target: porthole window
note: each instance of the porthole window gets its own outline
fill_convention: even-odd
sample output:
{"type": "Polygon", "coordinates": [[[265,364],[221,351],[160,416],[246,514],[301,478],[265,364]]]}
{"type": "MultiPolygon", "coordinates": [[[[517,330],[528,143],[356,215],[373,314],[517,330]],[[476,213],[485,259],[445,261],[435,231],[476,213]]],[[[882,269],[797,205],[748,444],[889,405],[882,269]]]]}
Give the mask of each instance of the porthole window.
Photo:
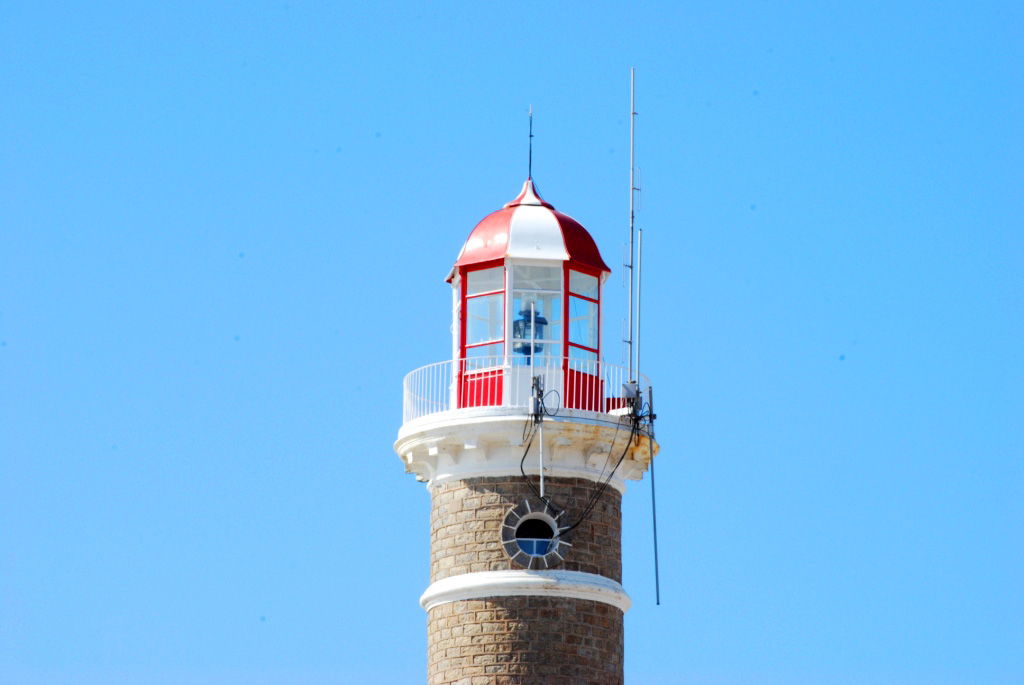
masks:
{"type": "Polygon", "coordinates": [[[515,535],[518,546],[522,551],[531,556],[543,556],[547,554],[556,535],[550,523],[543,518],[536,517],[521,520],[515,531],[515,535]]]}
{"type": "Polygon", "coordinates": [[[560,533],[568,527],[562,519],[566,518],[565,512],[556,510],[544,501],[537,498],[530,498],[523,501],[507,513],[502,528],[502,544],[506,553],[516,565],[531,569],[540,569],[553,568],[561,563],[572,546],[560,533]]]}

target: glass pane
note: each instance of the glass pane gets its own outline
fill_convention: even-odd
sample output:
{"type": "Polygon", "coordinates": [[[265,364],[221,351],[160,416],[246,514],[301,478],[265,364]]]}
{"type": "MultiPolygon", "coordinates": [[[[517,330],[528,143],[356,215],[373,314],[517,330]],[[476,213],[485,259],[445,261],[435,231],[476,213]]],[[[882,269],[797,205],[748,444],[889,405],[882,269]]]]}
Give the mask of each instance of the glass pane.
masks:
{"type": "Polygon", "coordinates": [[[467,281],[467,295],[479,293],[496,291],[504,289],[504,267],[495,267],[493,268],[471,271],[466,274],[467,281]]]}
{"type": "Polygon", "coordinates": [[[515,341],[513,352],[519,354],[529,354],[531,337],[534,342],[533,354],[538,355],[559,355],[562,335],[562,310],[561,295],[519,290],[513,292],[513,337],[515,341]]]}
{"type": "MultiPolygon", "coordinates": [[[[569,346],[569,358],[576,360],[583,360],[589,362],[597,362],[597,353],[586,350],[577,347],[569,346]]],[[[585,364],[583,365],[571,365],[572,368],[593,373],[592,365],[585,364]]]]}
{"type": "Polygon", "coordinates": [[[598,287],[599,279],[593,276],[572,270],[569,271],[569,286],[570,292],[590,297],[594,299],[598,299],[599,289],[598,287]]]}
{"type": "Polygon", "coordinates": [[[531,556],[545,556],[550,548],[551,540],[543,539],[538,539],[518,538],[517,541],[522,551],[531,556]]]}
{"type": "Polygon", "coordinates": [[[466,345],[503,339],[503,294],[498,294],[468,298],[466,302],[466,345]]]}
{"type": "Polygon", "coordinates": [[[502,365],[503,359],[503,343],[495,343],[497,344],[483,345],[466,349],[466,355],[465,370],[470,371],[493,367],[502,365]]]}
{"type": "Polygon", "coordinates": [[[574,297],[570,297],[569,304],[569,341],[577,344],[597,349],[598,344],[598,335],[597,318],[598,304],[574,297]]]}
{"type": "Polygon", "coordinates": [[[520,289],[545,290],[561,291],[561,268],[557,267],[525,266],[513,266],[513,287],[520,289]]]}
{"type": "Polygon", "coordinates": [[[561,342],[555,341],[533,341],[535,349],[532,359],[529,353],[531,341],[524,340],[520,341],[513,341],[513,355],[509,358],[513,366],[529,366],[532,362],[537,366],[558,366],[561,358],[561,342]]]}

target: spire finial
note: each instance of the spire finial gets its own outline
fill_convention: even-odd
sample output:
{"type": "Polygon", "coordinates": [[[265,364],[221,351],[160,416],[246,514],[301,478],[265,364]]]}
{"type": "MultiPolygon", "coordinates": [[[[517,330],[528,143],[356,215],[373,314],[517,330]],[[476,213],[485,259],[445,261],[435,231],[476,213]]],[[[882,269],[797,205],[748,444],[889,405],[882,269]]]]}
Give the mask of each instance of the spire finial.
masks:
{"type": "Polygon", "coordinates": [[[529,107],[529,111],[528,115],[529,119],[529,137],[528,174],[528,178],[532,178],[532,142],[534,135],[532,131],[533,117],[532,103],[529,107]]]}

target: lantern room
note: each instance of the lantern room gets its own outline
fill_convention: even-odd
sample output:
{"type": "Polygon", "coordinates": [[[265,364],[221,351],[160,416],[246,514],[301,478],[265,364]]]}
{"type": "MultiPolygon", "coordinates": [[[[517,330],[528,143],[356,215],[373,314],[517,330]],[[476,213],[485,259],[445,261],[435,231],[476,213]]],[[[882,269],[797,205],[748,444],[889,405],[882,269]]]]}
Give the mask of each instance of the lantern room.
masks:
{"type": "Polygon", "coordinates": [[[457,407],[508,405],[513,397],[529,393],[534,378],[540,376],[547,390],[557,390],[566,406],[604,412],[600,379],[601,349],[600,323],[602,287],[610,271],[588,232],[576,220],[559,212],[541,198],[532,180],[528,178],[517,197],[476,224],[461,252],[448,279],[453,287],[453,358],[457,363],[457,407]]]}

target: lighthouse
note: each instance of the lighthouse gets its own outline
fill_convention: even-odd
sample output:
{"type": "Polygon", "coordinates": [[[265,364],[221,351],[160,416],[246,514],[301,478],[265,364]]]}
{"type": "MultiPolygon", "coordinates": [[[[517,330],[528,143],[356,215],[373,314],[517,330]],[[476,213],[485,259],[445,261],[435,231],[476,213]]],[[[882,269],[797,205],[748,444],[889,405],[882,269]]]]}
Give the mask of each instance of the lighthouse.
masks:
{"type": "Polygon", "coordinates": [[[406,467],[431,493],[431,578],[419,601],[428,614],[428,683],[621,683],[623,679],[623,617],[631,602],[621,580],[621,500],[629,480],[640,480],[657,451],[650,427],[649,382],[629,368],[607,363],[603,358],[602,307],[609,270],[590,234],[581,224],[542,199],[531,177],[513,200],[481,220],[470,233],[447,278],[452,287],[452,357],[411,371],[403,381],[403,422],[394,448],[406,467]]]}

